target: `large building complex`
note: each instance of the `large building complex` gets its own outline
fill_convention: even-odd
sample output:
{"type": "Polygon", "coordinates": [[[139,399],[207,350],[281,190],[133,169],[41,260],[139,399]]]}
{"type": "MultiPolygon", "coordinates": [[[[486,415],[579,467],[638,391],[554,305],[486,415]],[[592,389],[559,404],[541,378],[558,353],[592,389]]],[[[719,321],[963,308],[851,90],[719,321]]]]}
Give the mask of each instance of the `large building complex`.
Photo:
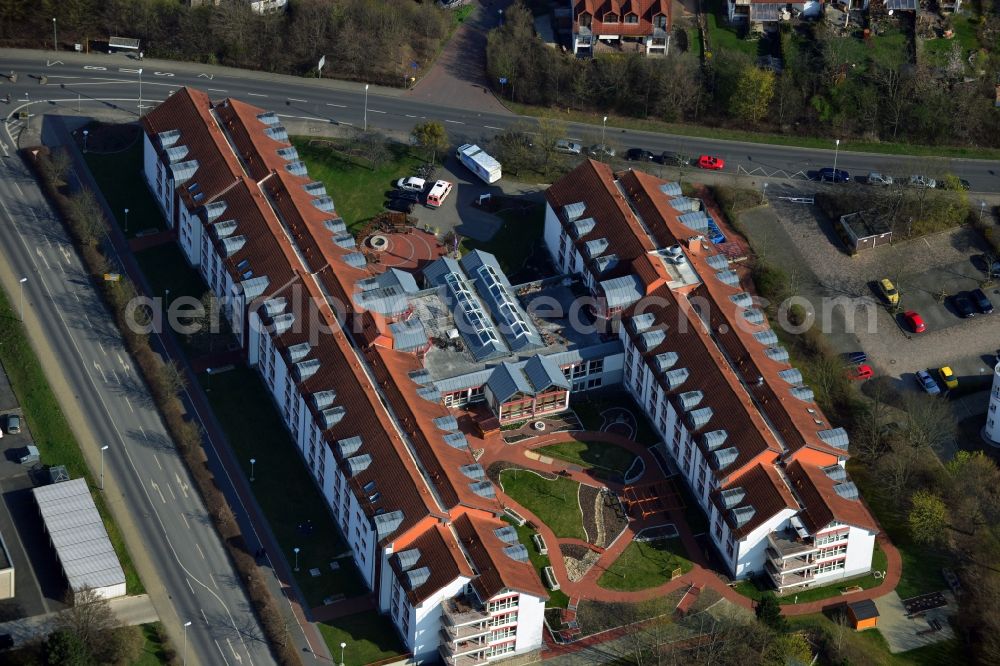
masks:
{"type": "Polygon", "coordinates": [[[349,544],[358,570],[416,658],[469,666],[540,649],[546,593],[515,530],[500,519],[505,509],[475,452],[478,437],[506,425],[564,411],[573,394],[615,385],[627,388],[659,431],[661,457],[684,479],[711,520],[711,536],[735,578],[766,573],[781,591],[863,573],[870,568],[877,527],[845,473],[847,435],[829,424],[729,261],[702,235],[714,225],[697,199],[682,196],[679,186],[636,171],[615,174],[606,166],[589,160],[549,189],[544,238],[560,274],[529,285],[511,285],[493,256],[483,252],[439,258],[416,275],[372,265],[336,211],[332,193],[311,179],[276,115],[232,99],[214,103],[203,93],[185,87],[145,117],[145,175],[187,258],[218,297],[250,364],[256,367],[349,544]]]}

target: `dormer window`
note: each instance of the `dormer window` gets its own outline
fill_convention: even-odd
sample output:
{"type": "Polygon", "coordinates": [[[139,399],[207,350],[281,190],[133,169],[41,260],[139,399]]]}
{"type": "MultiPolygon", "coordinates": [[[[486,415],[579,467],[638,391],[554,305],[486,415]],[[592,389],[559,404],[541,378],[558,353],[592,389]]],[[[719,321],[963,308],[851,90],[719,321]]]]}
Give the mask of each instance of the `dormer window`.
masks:
{"type": "Polygon", "coordinates": [[[626,14],[624,21],[627,24],[637,24],[639,21],[638,17],[635,13],[631,13],[626,14]]]}
{"type": "Polygon", "coordinates": [[[663,14],[658,14],[653,17],[653,26],[659,28],[666,29],[667,17],[663,14]]]}
{"type": "Polygon", "coordinates": [[[610,23],[619,23],[619,18],[617,14],[613,12],[609,12],[604,14],[602,22],[607,24],[610,23]]]}
{"type": "Polygon", "coordinates": [[[580,26],[583,27],[590,28],[592,24],[592,15],[586,12],[580,14],[578,21],[580,26]]]}

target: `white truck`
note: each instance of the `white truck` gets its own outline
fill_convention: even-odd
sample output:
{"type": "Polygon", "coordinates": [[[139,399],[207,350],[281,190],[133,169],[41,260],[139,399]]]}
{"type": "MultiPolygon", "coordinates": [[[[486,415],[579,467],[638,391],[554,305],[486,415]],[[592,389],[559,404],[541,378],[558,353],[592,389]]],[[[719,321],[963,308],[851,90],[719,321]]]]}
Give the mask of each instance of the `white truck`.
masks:
{"type": "Polygon", "coordinates": [[[474,144],[464,144],[457,149],[456,156],[464,165],[481,179],[489,185],[501,179],[501,163],[474,144]]]}

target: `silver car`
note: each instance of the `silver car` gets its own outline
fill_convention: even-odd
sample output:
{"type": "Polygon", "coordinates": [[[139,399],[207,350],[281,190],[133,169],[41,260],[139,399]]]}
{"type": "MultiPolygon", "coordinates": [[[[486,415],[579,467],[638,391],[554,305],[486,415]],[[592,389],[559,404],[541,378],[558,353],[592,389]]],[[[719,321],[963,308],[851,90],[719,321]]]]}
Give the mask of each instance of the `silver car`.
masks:
{"type": "Polygon", "coordinates": [[[567,139],[560,139],[555,144],[555,150],[558,152],[568,154],[578,155],[582,153],[582,145],[579,143],[571,141],[567,139]]]}
{"type": "Polygon", "coordinates": [[[872,172],[867,175],[868,183],[874,185],[891,186],[893,183],[893,177],[877,172],[872,172]]]}
{"type": "Polygon", "coordinates": [[[12,414],[7,416],[7,433],[13,435],[20,434],[21,430],[21,422],[20,415],[12,414]]]}
{"type": "Polygon", "coordinates": [[[927,188],[932,189],[936,187],[936,181],[929,177],[922,175],[912,175],[909,180],[910,187],[927,188]]]}

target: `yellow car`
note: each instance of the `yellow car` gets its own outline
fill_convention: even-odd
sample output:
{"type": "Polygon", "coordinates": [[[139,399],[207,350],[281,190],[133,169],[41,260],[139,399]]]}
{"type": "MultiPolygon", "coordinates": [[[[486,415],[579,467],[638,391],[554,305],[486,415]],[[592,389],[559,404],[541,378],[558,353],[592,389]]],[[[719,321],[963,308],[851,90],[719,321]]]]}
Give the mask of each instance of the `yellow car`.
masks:
{"type": "Polygon", "coordinates": [[[958,381],[950,367],[944,366],[939,369],[938,372],[941,380],[948,389],[953,389],[958,387],[958,381]]]}
{"type": "Polygon", "coordinates": [[[899,296],[898,292],[889,278],[885,278],[880,281],[880,287],[883,295],[890,305],[897,305],[899,301],[899,296]]]}

